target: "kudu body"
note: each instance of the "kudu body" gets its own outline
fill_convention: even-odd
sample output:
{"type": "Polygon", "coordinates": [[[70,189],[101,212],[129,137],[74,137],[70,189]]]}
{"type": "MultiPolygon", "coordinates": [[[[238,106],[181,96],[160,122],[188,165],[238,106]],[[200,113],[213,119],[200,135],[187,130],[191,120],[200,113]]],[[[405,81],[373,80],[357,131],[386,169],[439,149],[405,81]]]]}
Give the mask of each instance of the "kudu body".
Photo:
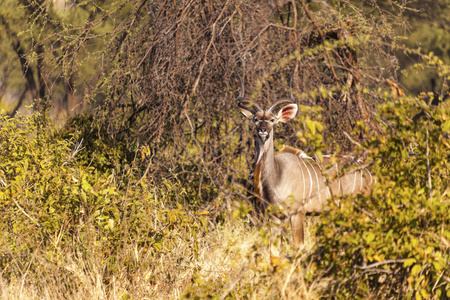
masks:
{"type": "Polygon", "coordinates": [[[273,126],[279,122],[286,122],[295,117],[298,109],[292,98],[279,100],[266,111],[262,110],[257,104],[243,97],[243,85],[241,81],[241,92],[238,98],[238,104],[242,113],[254,123],[256,128],[255,138],[256,142],[256,163],[254,172],[255,192],[260,201],[266,205],[284,204],[289,210],[294,246],[300,246],[304,241],[304,218],[306,213],[321,212],[330,197],[348,194],[355,194],[369,189],[372,184],[372,177],[368,169],[361,167],[343,173],[341,171],[343,167],[359,163],[348,157],[341,157],[332,165],[331,157],[324,157],[324,162],[321,164],[306,155],[303,151],[286,146],[275,154],[273,140],[273,126]],[[277,111],[273,109],[282,104],[286,104],[277,111]]]}

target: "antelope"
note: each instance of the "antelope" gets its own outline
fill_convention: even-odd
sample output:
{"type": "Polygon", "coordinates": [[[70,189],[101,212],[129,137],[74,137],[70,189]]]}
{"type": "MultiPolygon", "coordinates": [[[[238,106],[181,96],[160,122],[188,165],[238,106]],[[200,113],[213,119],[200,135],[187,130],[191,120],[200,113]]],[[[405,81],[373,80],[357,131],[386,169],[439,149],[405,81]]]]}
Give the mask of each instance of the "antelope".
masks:
{"type": "MultiPolygon", "coordinates": [[[[334,196],[364,192],[368,191],[372,184],[372,177],[370,171],[362,166],[340,174],[343,167],[352,164],[352,157],[342,157],[331,166],[332,158],[324,156],[324,164],[322,165],[312,158],[306,155],[303,151],[286,146],[275,154],[274,147],[274,125],[280,122],[285,123],[295,117],[298,110],[291,93],[289,98],[279,99],[265,111],[256,103],[244,97],[244,86],[240,76],[241,90],[238,99],[238,106],[243,114],[255,124],[255,144],[256,152],[254,172],[254,193],[261,202],[270,205],[284,204],[289,208],[289,212],[294,247],[300,247],[304,242],[304,221],[306,213],[318,213],[322,212],[327,201],[334,196]],[[325,171],[323,165],[330,165],[325,171]],[[335,179],[328,181],[326,177],[335,179]],[[284,105],[279,110],[275,108],[284,105]]],[[[353,162],[353,164],[360,164],[360,162],[353,162]]]]}

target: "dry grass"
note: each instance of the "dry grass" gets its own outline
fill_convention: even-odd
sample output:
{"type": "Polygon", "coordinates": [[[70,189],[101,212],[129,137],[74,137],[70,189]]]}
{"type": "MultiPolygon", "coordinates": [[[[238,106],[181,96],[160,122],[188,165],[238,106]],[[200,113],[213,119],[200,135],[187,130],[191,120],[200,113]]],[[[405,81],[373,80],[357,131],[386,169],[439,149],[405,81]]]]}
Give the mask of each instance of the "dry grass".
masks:
{"type": "MultiPolygon", "coordinates": [[[[197,295],[201,296],[210,295],[237,298],[244,295],[250,299],[265,299],[273,297],[287,299],[314,299],[319,296],[320,284],[307,284],[304,277],[305,272],[302,261],[312,245],[312,237],[308,238],[310,242],[296,254],[289,247],[285,250],[294,257],[292,261],[286,259],[280,266],[274,267],[269,264],[268,247],[262,243],[258,228],[241,221],[231,220],[221,224],[212,226],[211,230],[200,237],[195,237],[200,245],[198,249],[193,249],[192,244],[181,240],[177,247],[171,251],[162,250],[155,256],[138,250],[135,245],[123,250],[129,253],[123,257],[134,257],[134,263],[139,264],[138,271],[131,273],[124,268],[117,270],[108,282],[104,282],[107,274],[100,253],[91,253],[88,261],[75,252],[63,253],[64,259],[56,259],[45,257],[45,253],[37,252],[30,256],[29,266],[34,266],[32,271],[27,265],[20,267],[21,273],[7,278],[0,274],[0,291],[1,299],[151,299],[179,299],[188,289],[191,296],[197,295]]],[[[15,270],[19,269],[16,265],[15,270]]]]}

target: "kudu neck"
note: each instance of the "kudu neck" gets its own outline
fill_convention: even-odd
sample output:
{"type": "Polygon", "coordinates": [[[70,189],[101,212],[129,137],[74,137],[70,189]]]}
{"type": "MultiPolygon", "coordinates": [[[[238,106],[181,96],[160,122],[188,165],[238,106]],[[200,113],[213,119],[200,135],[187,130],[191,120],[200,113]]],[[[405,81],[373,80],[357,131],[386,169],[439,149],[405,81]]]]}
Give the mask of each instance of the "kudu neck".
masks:
{"type": "Polygon", "coordinates": [[[274,152],[273,131],[271,131],[265,142],[258,136],[256,142],[257,143],[256,148],[257,153],[256,154],[256,165],[260,164],[262,171],[265,175],[275,173],[276,165],[275,163],[274,152]]]}

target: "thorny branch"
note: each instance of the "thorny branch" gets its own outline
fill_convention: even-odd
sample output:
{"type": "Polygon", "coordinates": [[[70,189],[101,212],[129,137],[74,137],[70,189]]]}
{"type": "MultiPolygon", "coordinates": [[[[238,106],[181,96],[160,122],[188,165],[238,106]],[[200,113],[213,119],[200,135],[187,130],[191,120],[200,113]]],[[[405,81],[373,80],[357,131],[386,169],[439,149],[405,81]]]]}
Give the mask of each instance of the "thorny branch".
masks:
{"type": "Polygon", "coordinates": [[[61,165],[63,166],[71,162],[75,157],[78,153],[84,149],[86,149],[83,147],[82,149],[81,146],[82,144],[84,139],[83,138],[79,141],[81,142],[76,143],[74,150],[70,153],[69,158],[61,165]]]}
{"type": "Polygon", "coordinates": [[[389,264],[398,263],[402,263],[406,260],[404,259],[390,259],[392,260],[388,260],[371,264],[366,266],[354,266],[357,268],[365,270],[370,269],[372,269],[382,265],[389,264]]]}
{"type": "MultiPolygon", "coordinates": [[[[47,36],[37,44],[46,51],[40,57],[51,74],[67,74],[72,75],[93,62],[99,68],[81,80],[82,84],[71,89],[85,92],[78,103],[92,103],[92,127],[102,139],[109,139],[113,143],[123,143],[129,146],[138,140],[153,150],[142,164],[142,172],[147,178],[180,177],[180,182],[199,183],[196,187],[203,200],[212,201],[219,193],[237,193],[221,187],[228,182],[239,182],[232,161],[250,170],[252,159],[246,150],[252,143],[251,133],[242,126],[243,122],[237,111],[236,92],[239,85],[234,75],[236,71],[244,75],[250,94],[262,105],[267,105],[289,89],[289,79],[295,69],[294,96],[307,95],[297,100],[300,104],[322,106],[325,123],[329,124],[324,137],[326,142],[332,146],[338,144],[346,151],[359,143],[348,142],[343,132],[351,130],[357,120],[372,121],[373,115],[366,118],[357,105],[371,106],[379,100],[378,95],[368,93],[364,102],[353,101],[351,92],[342,99],[341,90],[353,69],[358,67],[360,88],[369,90],[383,82],[382,75],[396,67],[387,52],[386,37],[374,37],[369,44],[359,43],[358,55],[373,57],[384,62],[385,69],[381,70],[375,66],[360,67],[348,57],[347,53],[355,51],[338,32],[349,30],[347,23],[337,24],[320,11],[311,11],[304,0],[299,1],[303,10],[298,11],[294,1],[285,1],[281,10],[288,9],[291,19],[286,23],[277,22],[271,2],[261,2],[229,0],[223,2],[211,1],[183,0],[178,2],[142,0],[135,4],[131,15],[123,12],[129,8],[126,0],[115,7],[93,15],[85,24],[64,29],[54,28],[53,35],[47,36]],[[112,29],[107,32],[99,32],[98,27],[112,20],[116,21],[108,24],[112,29]],[[96,41],[102,48],[89,51],[96,41]],[[216,186],[215,190],[206,191],[204,186],[216,186]],[[327,91],[326,95],[319,92],[319,88],[327,91]],[[76,57],[80,65],[74,65],[76,57]]],[[[291,123],[280,132],[286,139],[285,143],[294,146],[301,146],[291,123]]],[[[355,10],[359,17],[351,20],[363,20],[365,27],[376,29],[377,25],[362,12],[355,10]]],[[[63,165],[70,163],[82,148],[80,144],[63,165]]],[[[327,15],[337,13],[331,6],[326,6],[327,15]]],[[[251,180],[247,180],[244,189],[250,190],[251,180]]],[[[372,30],[374,35],[380,34],[378,30],[372,30]]]]}

